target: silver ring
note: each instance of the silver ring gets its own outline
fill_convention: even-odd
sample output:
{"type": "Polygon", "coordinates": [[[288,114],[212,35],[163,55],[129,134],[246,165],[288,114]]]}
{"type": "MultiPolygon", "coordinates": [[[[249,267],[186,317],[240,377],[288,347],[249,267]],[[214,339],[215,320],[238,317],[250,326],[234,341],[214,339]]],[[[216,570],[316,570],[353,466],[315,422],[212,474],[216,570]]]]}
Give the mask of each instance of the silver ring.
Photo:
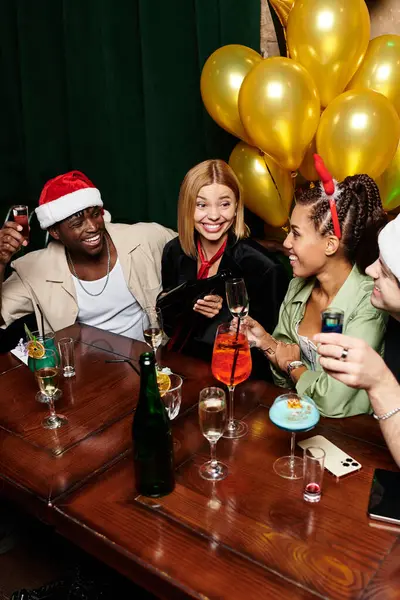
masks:
{"type": "Polygon", "coordinates": [[[343,348],[342,353],[340,357],[340,360],[345,361],[347,358],[348,354],[348,350],[347,348],[343,348]]]}

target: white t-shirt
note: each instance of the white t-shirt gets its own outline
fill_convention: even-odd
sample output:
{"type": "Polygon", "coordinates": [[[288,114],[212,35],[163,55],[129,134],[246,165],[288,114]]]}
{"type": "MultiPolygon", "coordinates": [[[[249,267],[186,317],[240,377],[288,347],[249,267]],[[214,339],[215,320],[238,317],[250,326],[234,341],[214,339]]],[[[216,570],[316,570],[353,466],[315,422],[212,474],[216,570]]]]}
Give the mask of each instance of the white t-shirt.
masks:
{"type": "MultiPolygon", "coordinates": [[[[76,277],[72,276],[75,287],[78,306],[78,321],[107,331],[143,341],[143,328],[142,323],[143,311],[127,286],[119,260],[118,258],[109,275],[109,280],[103,292],[98,296],[94,297],[88,294],[83,290],[76,277]]],[[[106,276],[98,280],[90,281],[82,281],[83,287],[93,294],[99,293],[104,287],[106,276]]]]}

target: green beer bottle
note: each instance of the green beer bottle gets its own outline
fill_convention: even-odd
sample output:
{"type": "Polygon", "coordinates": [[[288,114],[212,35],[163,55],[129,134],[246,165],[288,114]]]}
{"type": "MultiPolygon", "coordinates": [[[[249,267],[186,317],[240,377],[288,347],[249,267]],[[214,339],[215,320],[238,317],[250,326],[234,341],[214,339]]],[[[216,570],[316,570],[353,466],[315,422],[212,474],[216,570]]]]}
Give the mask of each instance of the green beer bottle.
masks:
{"type": "Polygon", "coordinates": [[[174,473],[173,444],[169,418],[159,392],[156,374],[154,353],[147,352],[140,355],[141,378],[139,398],[132,426],[134,463],[137,492],[145,496],[158,497],[168,494],[173,491],[175,484],[174,473]]]}

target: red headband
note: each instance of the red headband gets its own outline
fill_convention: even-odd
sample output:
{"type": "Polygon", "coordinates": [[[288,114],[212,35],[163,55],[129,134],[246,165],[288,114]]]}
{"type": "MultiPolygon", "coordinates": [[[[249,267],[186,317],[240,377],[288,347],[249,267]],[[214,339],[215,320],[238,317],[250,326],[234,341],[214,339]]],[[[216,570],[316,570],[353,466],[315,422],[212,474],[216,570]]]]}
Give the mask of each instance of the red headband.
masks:
{"type": "Polygon", "coordinates": [[[334,197],[335,189],[335,184],[331,175],[325,165],[322,158],[317,154],[312,155],[314,158],[315,168],[319,176],[323,186],[326,194],[328,197],[332,220],[335,235],[339,240],[341,237],[341,230],[337,213],[336,202],[334,197]]]}

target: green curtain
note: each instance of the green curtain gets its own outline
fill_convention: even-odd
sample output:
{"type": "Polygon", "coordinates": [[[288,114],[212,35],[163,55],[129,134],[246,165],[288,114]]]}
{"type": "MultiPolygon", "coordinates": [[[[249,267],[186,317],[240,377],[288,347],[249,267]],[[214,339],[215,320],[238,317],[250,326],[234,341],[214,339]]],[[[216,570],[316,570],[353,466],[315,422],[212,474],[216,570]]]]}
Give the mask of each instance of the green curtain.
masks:
{"type": "Polygon", "coordinates": [[[153,220],[176,227],[176,205],[180,182],[188,169],[201,160],[214,157],[227,158],[236,140],[214,124],[202,106],[199,85],[201,69],[208,56],[221,45],[240,43],[259,51],[260,0],[0,0],[0,174],[0,216],[4,217],[9,205],[21,201],[35,207],[41,189],[46,180],[70,169],[80,169],[94,181],[115,221],[129,222],[153,220]]]}

